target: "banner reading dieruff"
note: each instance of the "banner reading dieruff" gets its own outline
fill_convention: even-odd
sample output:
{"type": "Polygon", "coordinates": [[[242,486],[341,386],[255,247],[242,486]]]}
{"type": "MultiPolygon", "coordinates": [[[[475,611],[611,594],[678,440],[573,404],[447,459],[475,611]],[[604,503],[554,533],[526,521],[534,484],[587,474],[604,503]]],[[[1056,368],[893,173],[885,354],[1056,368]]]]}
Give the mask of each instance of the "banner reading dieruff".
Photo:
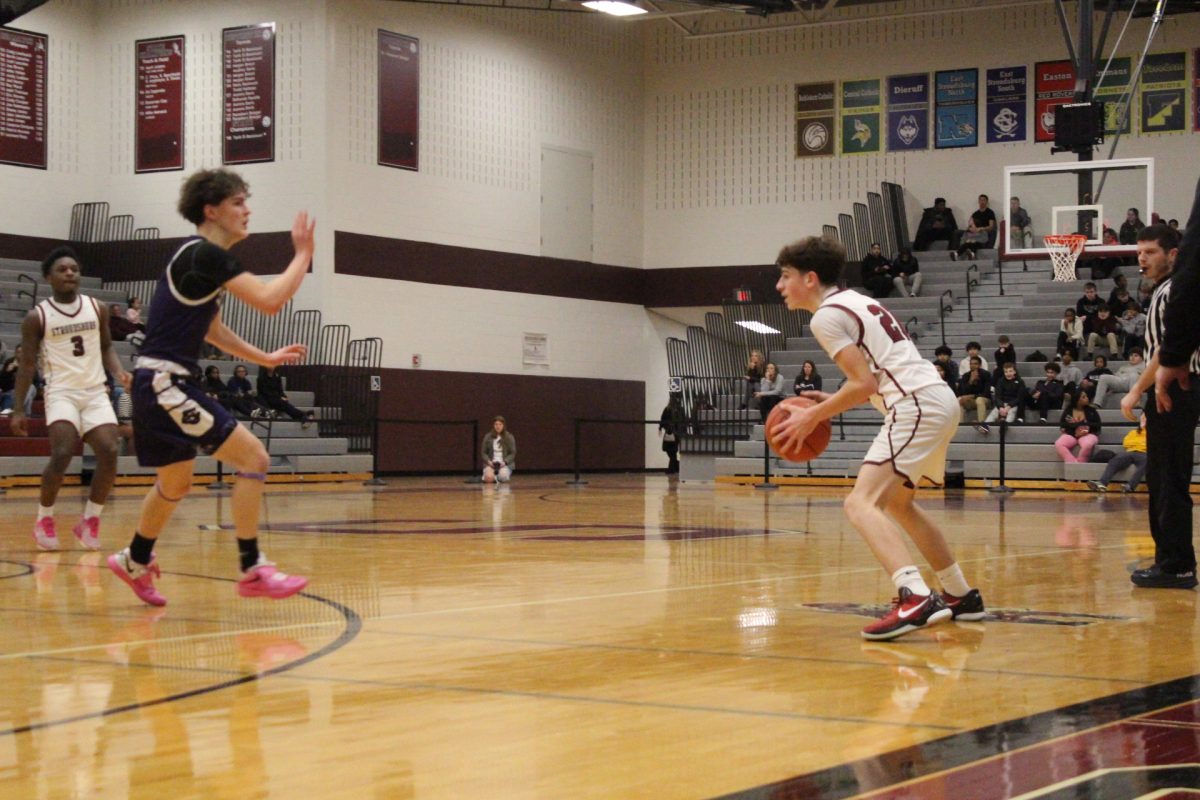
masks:
{"type": "Polygon", "coordinates": [[[832,82],[825,83],[797,84],[795,90],[796,132],[796,158],[835,155],[835,139],[833,134],[836,112],[836,85],[832,82]]]}
{"type": "Polygon", "coordinates": [[[918,74],[893,76],[887,77],[887,149],[892,152],[926,150],[929,144],[929,121],[930,89],[929,74],[918,74]]]}
{"type": "Polygon", "coordinates": [[[223,164],[235,164],[274,161],[274,121],[275,23],[261,24],[223,30],[223,164]]]}
{"type": "Polygon", "coordinates": [[[45,169],[47,165],[46,133],[47,125],[47,61],[48,39],[45,35],[7,28],[0,28],[0,163],[45,169]]]}
{"type": "Polygon", "coordinates": [[[180,170],[184,168],[184,76],[185,36],[175,36],[137,41],[135,49],[136,90],[135,101],[135,173],[180,170]]]}
{"type": "Polygon", "coordinates": [[[378,34],[378,164],[413,170],[418,170],[419,136],[419,41],[415,38],[380,30],[378,34]]]}

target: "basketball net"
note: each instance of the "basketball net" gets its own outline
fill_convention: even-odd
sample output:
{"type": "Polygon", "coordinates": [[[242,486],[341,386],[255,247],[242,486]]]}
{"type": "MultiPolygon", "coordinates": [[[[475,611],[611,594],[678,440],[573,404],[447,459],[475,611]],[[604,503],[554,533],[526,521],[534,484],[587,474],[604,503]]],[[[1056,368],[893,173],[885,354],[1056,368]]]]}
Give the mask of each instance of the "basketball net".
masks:
{"type": "Polygon", "coordinates": [[[1083,251],[1086,240],[1086,236],[1078,234],[1052,234],[1043,236],[1045,245],[1049,253],[1053,266],[1053,281],[1067,282],[1076,280],[1075,266],[1079,256],[1083,251]]]}

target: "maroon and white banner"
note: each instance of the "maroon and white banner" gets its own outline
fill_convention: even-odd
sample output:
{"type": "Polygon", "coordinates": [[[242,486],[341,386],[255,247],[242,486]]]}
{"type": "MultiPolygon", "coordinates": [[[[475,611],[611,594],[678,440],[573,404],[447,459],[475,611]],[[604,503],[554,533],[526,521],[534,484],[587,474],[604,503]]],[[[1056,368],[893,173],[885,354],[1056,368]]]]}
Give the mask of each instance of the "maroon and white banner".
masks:
{"type": "Polygon", "coordinates": [[[135,44],[136,89],[135,108],[135,173],[181,170],[184,166],[184,78],[185,36],[174,36],[154,39],[138,40],[135,44]]]}
{"type": "Polygon", "coordinates": [[[48,39],[45,35],[8,28],[0,28],[0,163],[43,169],[47,169],[47,63],[48,39]]]}
{"type": "Polygon", "coordinates": [[[274,123],[275,23],[261,24],[223,30],[223,164],[238,164],[274,161],[274,123]]]}
{"type": "Polygon", "coordinates": [[[418,170],[419,138],[419,39],[385,31],[378,30],[378,164],[412,170],[418,170]]]}

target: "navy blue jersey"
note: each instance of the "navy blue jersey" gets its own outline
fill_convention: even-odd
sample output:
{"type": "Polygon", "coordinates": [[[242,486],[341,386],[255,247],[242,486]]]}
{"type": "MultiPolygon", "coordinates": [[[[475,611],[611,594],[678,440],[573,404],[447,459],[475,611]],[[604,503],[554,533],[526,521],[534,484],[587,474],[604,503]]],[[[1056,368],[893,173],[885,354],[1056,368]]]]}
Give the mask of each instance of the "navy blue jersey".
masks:
{"type": "Polygon", "coordinates": [[[141,356],[167,360],[185,367],[194,373],[198,372],[198,360],[206,334],[219,309],[225,283],[245,271],[236,258],[222,248],[198,236],[186,242],[173,256],[157,286],[152,299],[145,340],[139,351],[141,356]]]}

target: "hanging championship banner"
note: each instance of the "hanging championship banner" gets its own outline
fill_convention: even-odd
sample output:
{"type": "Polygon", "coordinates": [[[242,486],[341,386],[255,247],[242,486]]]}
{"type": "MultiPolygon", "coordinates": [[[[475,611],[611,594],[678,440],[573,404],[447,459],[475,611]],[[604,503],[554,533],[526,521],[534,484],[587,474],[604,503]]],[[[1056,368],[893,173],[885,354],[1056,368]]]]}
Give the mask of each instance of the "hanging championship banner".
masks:
{"type": "Polygon", "coordinates": [[[978,69],[938,71],[935,76],[935,116],[936,124],[935,147],[939,149],[974,147],[978,144],[977,124],[978,118],[978,69]]]}
{"type": "Polygon", "coordinates": [[[1055,108],[1059,105],[1073,101],[1075,79],[1072,62],[1068,60],[1046,62],[1038,62],[1035,66],[1035,103],[1034,110],[1035,142],[1054,142],[1055,108]]]}
{"type": "Polygon", "coordinates": [[[880,113],[881,107],[879,79],[843,81],[841,93],[841,151],[843,155],[877,153],[881,150],[880,137],[880,113]]]}
{"type": "Polygon", "coordinates": [[[1193,131],[1200,132],[1200,48],[1197,48],[1193,53],[1193,131]]]}
{"type": "Polygon", "coordinates": [[[888,127],[887,146],[888,151],[912,151],[929,149],[929,123],[930,95],[929,74],[923,74],[892,76],[887,78],[887,123],[888,127]]]}
{"type": "Polygon", "coordinates": [[[135,95],[135,173],[181,170],[184,166],[184,73],[185,39],[182,35],[156,39],[140,40],[135,43],[136,90],[135,95]]]}
{"type": "Polygon", "coordinates": [[[834,129],[836,114],[836,85],[832,82],[824,83],[796,84],[795,91],[796,131],[796,158],[826,156],[835,155],[834,129]]]}
{"type": "Polygon", "coordinates": [[[1028,90],[1027,67],[1022,66],[987,69],[986,74],[986,142],[991,143],[1024,142],[1027,137],[1027,100],[1028,90]]]}
{"type": "Polygon", "coordinates": [[[275,23],[262,24],[223,30],[223,163],[227,165],[274,161],[274,121],[275,23]]]}
{"type": "Polygon", "coordinates": [[[1186,52],[1147,54],[1141,76],[1140,87],[1140,133],[1148,134],[1181,132],[1187,130],[1186,97],[1187,93],[1186,52]]]}
{"type": "Polygon", "coordinates": [[[0,164],[47,169],[47,63],[48,39],[46,35],[8,28],[0,28],[0,164]]]}
{"type": "Polygon", "coordinates": [[[419,134],[419,70],[420,60],[419,41],[415,38],[379,30],[377,43],[378,49],[378,164],[413,170],[418,170],[419,134]]]}
{"type": "MultiPolygon", "coordinates": [[[[1121,110],[1120,100],[1130,85],[1132,77],[1132,62],[1130,57],[1119,57],[1112,60],[1094,92],[1095,99],[1104,102],[1104,131],[1106,136],[1114,135],[1118,132],[1121,110]]],[[[1131,132],[1132,106],[1120,131],[1123,135],[1131,132]]]]}

